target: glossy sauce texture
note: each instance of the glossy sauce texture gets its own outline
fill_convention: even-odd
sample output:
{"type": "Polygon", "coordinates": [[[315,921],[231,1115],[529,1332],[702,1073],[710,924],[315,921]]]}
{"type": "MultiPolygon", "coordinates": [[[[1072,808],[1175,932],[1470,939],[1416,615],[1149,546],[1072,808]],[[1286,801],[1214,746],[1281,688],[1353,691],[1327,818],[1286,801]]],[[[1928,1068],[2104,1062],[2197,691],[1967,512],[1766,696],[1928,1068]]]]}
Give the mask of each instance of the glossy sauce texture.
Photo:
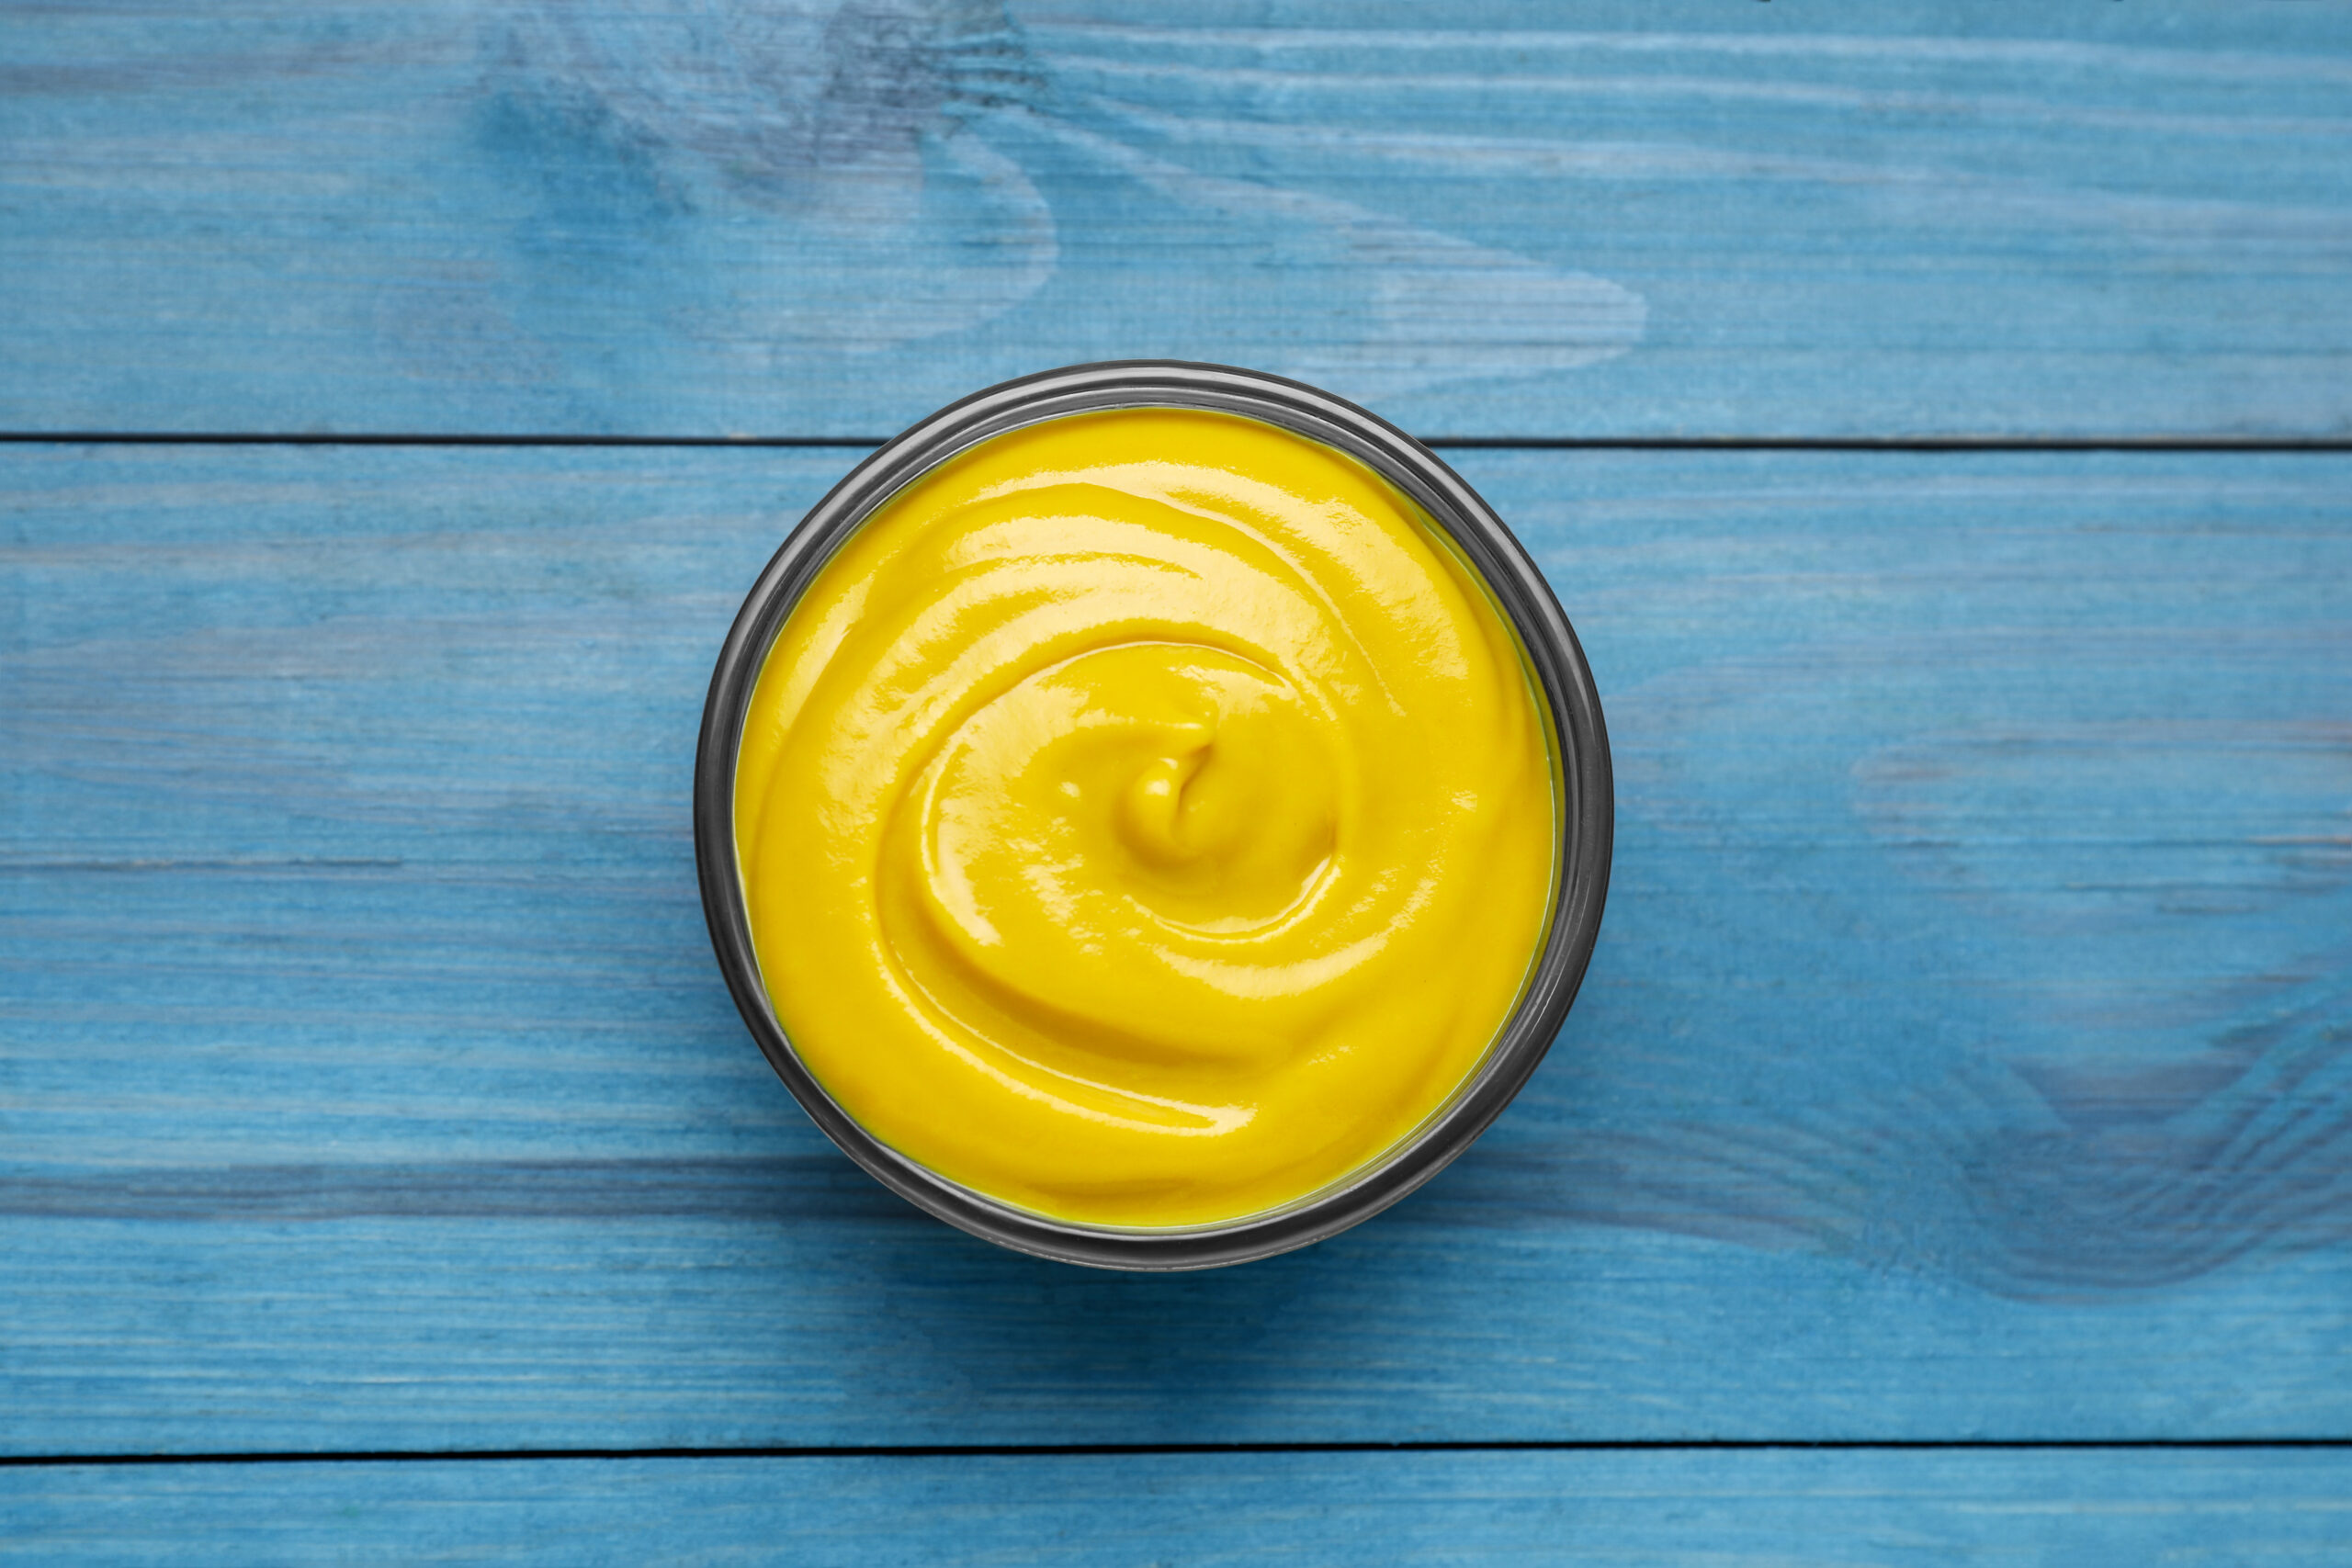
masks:
{"type": "Polygon", "coordinates": [[[1413,504],[1351,458],[1272,426],[1226,415],[1159,409],[1072,416],[1003,434],[942,465],[884,504],[825,567],[792,612],[755,685],[738,759],[738,856],[762,975],[786,1034],[824,1089],[872,1134],[937,1172],[999,1200],[1070,1221],[1135,1226],[1212,1224],[1281,1205],[1342,1178],[1410,1134],[1476,1067],[1511,1011],[1545,929],[1557,840],[1555,756],[1540,701],[1503,615],[1413,504]]]}

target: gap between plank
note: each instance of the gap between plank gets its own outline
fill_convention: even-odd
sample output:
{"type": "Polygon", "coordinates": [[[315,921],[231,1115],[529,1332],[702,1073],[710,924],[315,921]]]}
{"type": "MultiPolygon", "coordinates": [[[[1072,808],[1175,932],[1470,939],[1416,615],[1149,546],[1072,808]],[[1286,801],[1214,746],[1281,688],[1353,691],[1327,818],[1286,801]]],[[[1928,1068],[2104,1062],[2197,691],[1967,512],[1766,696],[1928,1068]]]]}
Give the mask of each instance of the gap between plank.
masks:
{"type": "Polygon", "coordinates": [[[2291,1450],[2352,1450],[2348,1438],[2217,1438],[1864,1439],[1547,1440],[1351,1442],[786,1446],[352,1450],[345,1451],[246,1451],[0,1456],[0,1470],[104,1464],[127,1466],[722,1459],[872,1459],[1207,1456],[1212,1455],[1471,1453],[1484,1452],[2089,1451],[2291,1450]]]}
{"type": "MultiPolygon", "coordinates": [[[[2065,437],[1939,436],[1845,437],[1777,436],[1668,436],[1569,437],[1438,435],[1417,438],[1431,448],[1466,450],[1789,451],[1924,453],[2352,453],[2352,437],[2100,436],[2065,437]]],[[[362,433],[357,434],[110,432],[62,431],[55,432],[0,432],[0,445],[245,446],[407,447],[816,448],[872,448],[884,444],[880,436],[624,435],[542,434],[362,433]]]]}

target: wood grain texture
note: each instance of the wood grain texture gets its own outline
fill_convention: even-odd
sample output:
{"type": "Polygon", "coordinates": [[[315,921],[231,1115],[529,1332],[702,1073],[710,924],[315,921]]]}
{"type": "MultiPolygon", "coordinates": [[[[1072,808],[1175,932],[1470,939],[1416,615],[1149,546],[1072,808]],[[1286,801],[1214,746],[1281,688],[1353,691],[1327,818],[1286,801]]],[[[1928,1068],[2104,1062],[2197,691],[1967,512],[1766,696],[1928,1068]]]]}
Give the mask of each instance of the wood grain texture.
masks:
{"type": "Polygon", "coordinates": [[[240,0],[195,11],[128,0],[70,6],[0,5],[0,430],[887,434],[971,388],[1087,358],[1163,355],[1243,363],[1326,383],[1422,431],[1479,435],[2344,435],[2352,430],[2352,14],[2338,6],[2174,1],[2035,8],[1916,3],[1838,10],[1670,0],[1556,6],[1227,0],[1187,6],[1027,0],[803,0],[741,6],[664,0],[581,7],[548,0],[240,0]]]}
{"type": "Polygon", "coordinates": [[[2341,1451],[2280,1452],[1804,1452],[1255,1454],[921,1459],[897,1458],[100,1467],[0,1471],[0,1560],[46,1567],[458,1562],[624,1568],[780,1562],[919,1565],[1363,1562],[1438,1565],[1531,1562],[1614,1568],[1698,1562],[1734,1568],[1854,1562],[1900,1568],[1960,1562],[2100,1568],[2338,1564],[2352,1519],[2352,1459],[2341,1451]]]}
{"type": "Polygon", "coordinates": [[[1308,1253],[1198,1278],[1101,1276],[1005,1255],[918,1217],[831,1152],[770,1077],[718,984],[696,908],[686,807],[692,748],[709,659],[757,565],[854,452],[19,447],[0,454],[0,1444],[17,1453],[840,1443],[2352,1436],[2352,459],[2321,456],[1464,453],[1460,465],[1522,533],[1582,632],[1608,706],[1621,786],[1616,883],[1592,977],[1552,1059],[1480,1146],[1397,1212],[1308,1253]]]}

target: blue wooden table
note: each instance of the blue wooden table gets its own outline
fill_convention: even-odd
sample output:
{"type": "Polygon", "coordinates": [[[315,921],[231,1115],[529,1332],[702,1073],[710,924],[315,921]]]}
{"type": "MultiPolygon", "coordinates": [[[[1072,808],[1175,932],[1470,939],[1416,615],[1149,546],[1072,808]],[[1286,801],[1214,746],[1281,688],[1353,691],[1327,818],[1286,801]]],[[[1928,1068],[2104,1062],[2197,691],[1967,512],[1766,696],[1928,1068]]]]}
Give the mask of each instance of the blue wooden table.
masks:
{"type": "Polygon", "coordinates": [[[2291,4],[1412,6],[1365,1],[226,0],[209,6],[0,3],[0,1559],[11,1562],[2277,1563],[2352,1562],[2352,10],[2291,4]],[[1004,1254],[921,1217],[849,1166],[792,1105],[734,1017],[701,931],[686,803],[703,685],[734,604],[788,527],[872,441],[980,384],[1057,363],[1144,355],[1240,362],[1329,385],[1433,440],[1521,532],[1581,631],[1609,709],[1620,789],[1615,886],[1586,994],[1532,1085],[1475,1151],[1406,1205],[1309,1252],[1197,1277],[1100,1275],[1004,1254]]]}

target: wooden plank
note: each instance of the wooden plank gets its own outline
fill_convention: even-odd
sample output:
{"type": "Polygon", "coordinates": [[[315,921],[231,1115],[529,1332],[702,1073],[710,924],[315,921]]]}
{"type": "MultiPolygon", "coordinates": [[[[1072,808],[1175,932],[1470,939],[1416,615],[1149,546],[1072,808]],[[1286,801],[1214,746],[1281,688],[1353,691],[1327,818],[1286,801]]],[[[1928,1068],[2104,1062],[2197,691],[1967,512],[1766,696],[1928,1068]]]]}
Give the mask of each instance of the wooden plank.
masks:
{"type": "Polygon", "coordinates": [[[686,787],[707,661],[758,562],[854,452],[28,446],[0,462],[0,1444],[18,1453],[781,1443],[2352,1437],[2352,830],[2351,457],[2295,456],[1462,453],[1463,468],[1523,533],[1585,636],[1609,708],[1621,785],[1617,880],[1593,976],[1553,1058],[1481,1146],[1407,1206],[1329,1245],[1260,1266],[1180,1280],[1096,1275],[1006,1256],[916,1216],[830,1151],[769,1077],[718,984],[695,902],[686,787]]]}
{"type": "Polygon", "coordinates": [[[2352,1461],[2342,1450],[2164,1452],[2068,1451],[1251,1453],[1102,1456],[726,1459],[85,1467],[0,1471],[0,1558],[52,1566],[234,1563],[238,1568],[347,1560],[639,1565],[783,1561],[904,1564],[1368,1562],[1425,1565],[1530,1562],[1600,1566],[1702,1562],[1734,1568],[1853,1562],[1904,1568],[1966,1562],[2067,1563],[2069,1568],[2338,1563],[2352,1523],[2352,1461]]]}
{"type": "Polygon", "coordinates": [[[2033,8],[1924,3],[1838,10],[1669,0],[1556,6],[1232,0],[1190,5],[809,1],[734,7],[667,0],[582,8],[555,0],[254,0],[182,7],[0,5],[0,430],[886,434],[967,390],[1017,373],[1097,357],[1170,355],[1249,364],[1325,383],[1426,433],[1533,435],[2333,436],[2352,432],[2352,11],[2191,0],[2033,8]]]}

